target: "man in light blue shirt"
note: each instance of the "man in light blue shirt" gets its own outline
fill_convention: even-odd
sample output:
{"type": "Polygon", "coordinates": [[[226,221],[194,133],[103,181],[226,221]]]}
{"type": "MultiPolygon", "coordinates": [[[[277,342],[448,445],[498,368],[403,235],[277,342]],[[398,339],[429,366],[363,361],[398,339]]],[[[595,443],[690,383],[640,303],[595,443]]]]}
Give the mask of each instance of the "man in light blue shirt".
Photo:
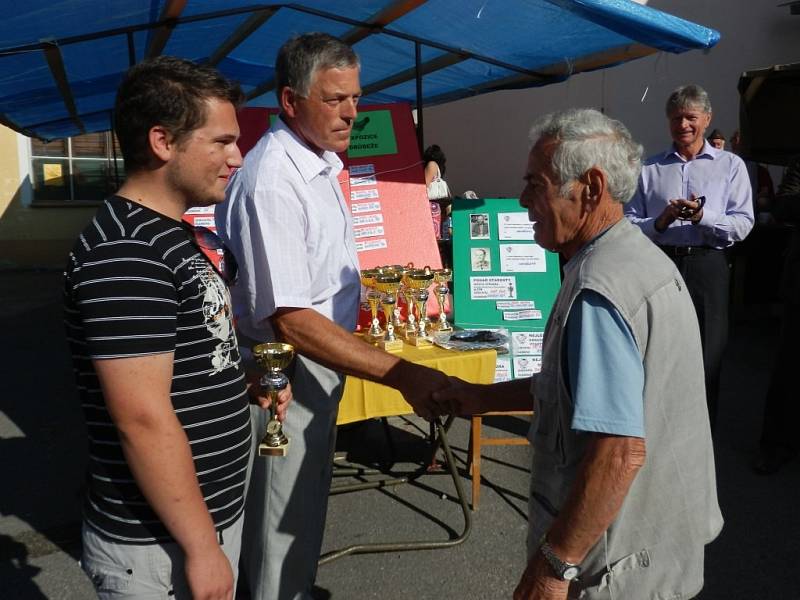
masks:
{"type": "Polygon", "coordinates": [[[715,422],[722,355],[727,341],[728,325],[729,270],[724,250],[748,235],[754,223],[751,186],[745,164],[737,155],[710,146],[704,135],[711,121],[712,111],[707,93],[698,85],[686,85],[675,90],[668,99],[666,109],[673,144],[671,148],[648,159],[643,166],[636,194],[625,207],[625,214],[674,261],[685,280],[697,313],[702,338],[706,391],[712,430],[715,422]]]}

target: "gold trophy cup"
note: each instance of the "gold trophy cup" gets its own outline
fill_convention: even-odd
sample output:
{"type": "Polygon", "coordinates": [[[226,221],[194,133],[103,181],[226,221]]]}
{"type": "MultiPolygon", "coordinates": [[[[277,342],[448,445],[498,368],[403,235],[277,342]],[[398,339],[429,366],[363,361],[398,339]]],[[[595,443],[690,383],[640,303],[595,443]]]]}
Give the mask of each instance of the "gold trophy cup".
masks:
{"type": "Polygon", "coordinates": [[[429,296],[428,289],[434,279],[434,275],[430,268],[428,267],[422,269],[413,269],[407,273],[405,285],[412,289],[412,296],[414,304],[416,307],[417,318],[416,329],[410,333],[408,328],[406,338],[407,342],[420,348],[433,347],[433,342],[426,330],[430,326],[430,322],[427,316],[427,309],[426,304],[429,296]]]}
{"type": "Polygon", "coordinates": [[[375,288],[376,277],[381,273],[378,269],[366,269],[361,271],[361,283],[366,289],[366,296],[371,315],[371,324],[369,329],[364,336],[365,341],[372,343],[376,343],[384,338],[385,333],[380,326],[378,316],[378,306],[380,303],[381,295],[375,288]]]}
{"type": "Polygon", "coordinates": [[[439,306],[439,317],[437,323],[433,325],[437,331],[444,332],[452,331],[452,327],[449,323],[445,311],[445,299],[450,290],[447,284],[452,280],[452,270],[448,268],[433,270],[434,276],[434,281],[438,284],[435,289],[439,306]]]}
{"type": "Polygon", "coordinates": [[[405,326],[405,322],[402,318],[399,299],[402,297],[402,279],[407,269],[401,265],[390,265],[388,270],[400,277],[400,283],[396,292],[395,297],[397,301],[393,309],[392,320],[392,324],[395,331],[395,335],[403,335],[403,330],[405,326]]]}
{"type": "Polygon", "coordinates": [[[401,283],[401,274],[388,270],[376,276],[375,281],[375,286],[377,290],[383,293],[381,303],[384,312],[386,328],[386,335],[384,339],[378,343],[378,346],[388,352],[398,352],[402,351],[403,341],[397,338],[395,334],[395,327],[393,321],[395,309],[397,302],[397,293],[401,283]]]}
{"type": "Polygon", "coordinates": [[[266,427],[266,434],[259,444],[258,451],[258,456],[286,456],[289,440],[283,432],[282,425],[277,418],[276,408],[278,392],[286,387],[290,381],[282,371],[290,364],[294,356],[294,347],[285,343],[270,342],[257,345],[251,350],[256,361],[267,373],[261,377],[260,384],[262,391],[266,392],[270,399],[270,418],[266,427]]]}
{"type": "Polygon", "coordinates": [[[403,331],[403,337],[407,340],[412,336],[418,333],[418,330],[414,313],[414,300],[413,296],[414,292],[410,280],[410,273],[413,269],[409,267],[405,267],[401,273],[401,287],[399,292],[403,297],[406,307],[406,317],[405,321],[402,325],[403,331]]]}

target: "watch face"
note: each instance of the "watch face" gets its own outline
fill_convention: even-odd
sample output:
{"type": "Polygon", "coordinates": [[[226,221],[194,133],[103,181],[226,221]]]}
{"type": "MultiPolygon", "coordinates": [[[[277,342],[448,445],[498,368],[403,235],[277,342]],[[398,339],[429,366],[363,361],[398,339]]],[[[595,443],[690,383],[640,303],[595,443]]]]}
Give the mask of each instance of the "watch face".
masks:
{"type": "Polygon", "coordinates": [[[571,566],[565,569],[562,576],[564,580],[570,581],[578,577],[579,572],[579,568],[575,566],[571,566]]]}

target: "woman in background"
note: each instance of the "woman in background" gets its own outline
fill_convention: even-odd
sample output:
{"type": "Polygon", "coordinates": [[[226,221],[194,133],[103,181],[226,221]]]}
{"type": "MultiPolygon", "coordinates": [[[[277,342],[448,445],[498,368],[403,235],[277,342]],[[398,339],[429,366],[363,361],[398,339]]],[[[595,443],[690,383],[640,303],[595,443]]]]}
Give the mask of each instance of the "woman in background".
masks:
{"type": "Polygon", "coordinates": [[[423,157],[426,188],[428,193],[429,200],[434,201],[438,201],[441,205],[443,200],[449,201],[451,196],[446,182],[443,178],[446,170],[446,159],[445,155],[439,146],[434,144],[428,147],[423,153],[423,157]]]}
{"type": "Polygon", "coordinates": [[[427,195],[429,199],[434,230],[437,240],[449,239],[449,225],[446,225],[450,213],[451,195],[447,184],[443,177],[445,170],[446,158],[440,147],[434,144],[428,147],[423,153],[424,171],[427,195]]]}

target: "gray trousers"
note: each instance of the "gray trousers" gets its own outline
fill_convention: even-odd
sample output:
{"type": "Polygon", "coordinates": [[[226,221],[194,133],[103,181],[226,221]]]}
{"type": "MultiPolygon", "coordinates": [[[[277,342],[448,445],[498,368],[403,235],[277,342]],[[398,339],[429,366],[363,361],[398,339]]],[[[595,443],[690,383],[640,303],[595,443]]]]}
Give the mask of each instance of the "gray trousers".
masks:
{"type": "MultiPolygon", "coordinates": [[[[185,555],[177,543],[132,544],[114,541],[101,535],[84,521],[82,532],[82,549],[81,567],[90,579],[100,600],[118,600],[126,598],[134,600],[192,600],[184,569],[185,555]]],[[[237,575],[243,519],[241,514],[232,524],[220,532],[221,547],[231,564],[235,582],[237,575]]]]}
{"type": "Polygon", "coordinates": [[[283,428],[290,441],[286,457],[257,457],[257,447],[264,435],[269,412],[255,406],[251,407],[254,459],[247,496],[242,546],[242,570],[253,600],[309,600],[315,578],[324,530],[335,445],[336,420],[344,379],[341,375],[298,354],[291,379],[294,399],[288,409],[283,428]]]}

